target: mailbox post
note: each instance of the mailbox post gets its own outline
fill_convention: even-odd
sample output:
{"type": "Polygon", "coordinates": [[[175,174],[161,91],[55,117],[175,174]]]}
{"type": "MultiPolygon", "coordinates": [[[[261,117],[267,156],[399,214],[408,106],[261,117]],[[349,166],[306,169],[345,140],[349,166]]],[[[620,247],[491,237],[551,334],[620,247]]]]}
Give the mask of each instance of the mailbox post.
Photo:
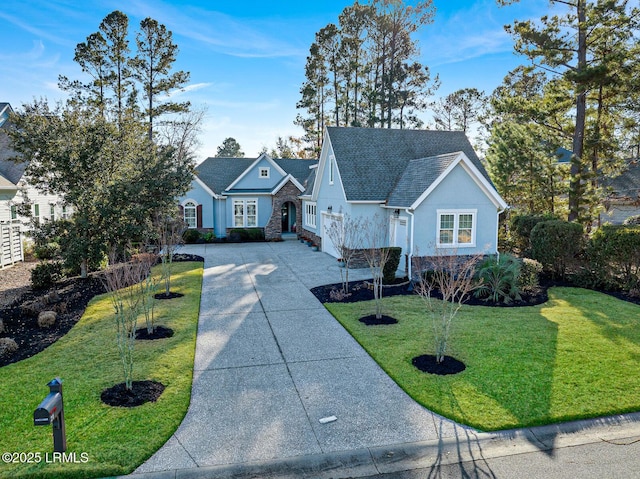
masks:
{"type": "Polygon", "coordinates": [[[62,382],[60,378],[56,377],[46,385],[50,387],[50,393],[45,397],[33,414],[35,426],[52,425],[53,430],[54,452],[65,452],[67,447],[66,442],[66,436],[62,390],[62,382]]]}

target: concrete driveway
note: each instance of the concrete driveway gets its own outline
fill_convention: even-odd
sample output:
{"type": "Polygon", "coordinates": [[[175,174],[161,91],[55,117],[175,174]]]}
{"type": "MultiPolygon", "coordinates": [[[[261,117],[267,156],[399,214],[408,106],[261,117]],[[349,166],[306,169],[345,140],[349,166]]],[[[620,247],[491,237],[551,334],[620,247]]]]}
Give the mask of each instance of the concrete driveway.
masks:
{"type": "MultiPolygon", "coordinates": [[[[184,421],[166,445],[135,472],[150,472],[278,459],[434,439],[454,436],[460,427],[416,404],[391,380],[309,291],[311,287],[340,281],[340,271],[334,258],[294,241],[276,243],[228,244],[185,246],[182,251],[202,255],[205,262],[191,404],[184,421]],[[321,424],[320,419],[335,415],[337,421],[321,424]]],[[[368,270],[351,270],[351,278],[358,279],[369,277],[368,270]]]]}

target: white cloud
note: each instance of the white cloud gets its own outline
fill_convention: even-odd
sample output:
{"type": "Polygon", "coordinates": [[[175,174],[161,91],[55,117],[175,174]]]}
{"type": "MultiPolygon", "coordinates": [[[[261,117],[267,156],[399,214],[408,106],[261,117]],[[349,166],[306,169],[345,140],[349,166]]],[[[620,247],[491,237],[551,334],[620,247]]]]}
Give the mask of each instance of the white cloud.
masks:
{"type": "Polygon", "coordinates": [[[283,40],[281,33],[286,24],[270,25],[263,20],[256,22],[246,19],[239,21],[230,16],[214,10],[203,9],[193,6],[185,6],[178,9],[166,3],[157,1],[151,2],[144,0],[133,1],[126,9],[138,16],[150,16],[164,24],[175,33],[192,39],[210,49],[223,54],[244,58],[269,58],[305,55],[305,51],[283,40]]]}

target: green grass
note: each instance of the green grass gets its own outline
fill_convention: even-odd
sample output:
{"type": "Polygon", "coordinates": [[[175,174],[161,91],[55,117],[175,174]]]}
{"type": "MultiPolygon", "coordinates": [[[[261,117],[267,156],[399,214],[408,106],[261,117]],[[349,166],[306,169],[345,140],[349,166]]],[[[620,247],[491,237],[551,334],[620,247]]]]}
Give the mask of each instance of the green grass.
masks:
{"type": "Polygon", "coordinates": [[[463,361],[468,369],[456,375],[438,376],[421,372],[410,363],[414,356],[434,353],[431,326],[421,298],[416,296],[397,296],[384,299],[385,313],[400,320],[396,325],[367,327],[357,320],[374,308],[366,303],[341,304],[328,302],[327,308],[397,383],[412,397],[426,408],[459,422],[484,430],[495,430],[536,425],[636,411],[640,411],[640,382],[637,377],[640,366],[640,307],[597,292],[574,288],[552,288],[549,292],[549,302],[539,306],[515,308],[495,308],[480,306],[464,306],[454,320],[447,354],[463,361]]]}
{"type": "MultiPolygon", "coordinates": [[[[124,380],[115,338],[115,325],[111,302],[106,295],[93,298],[82,318],[67,335],[39,354],[26,360],[0,368],[0,452],[42,453],[43,461],[38,464],[7,465],[0,461],[0,477],[59,478],[101,477],[129,473],[148,458],[167,441],[183,419],[189,405],[202,278],[202,263],[174,263],[171,290],[186,295],[181,298],[157,302],[156,314],[157,324],[171,327],[175,333],[172,338],[150,341],[137,341],[135,348],[134,380],[156,380],[167,386],[158,401],[133,408],[108,407],[101,402],[100,395],[103,390],[124,380]],[[48,392],[47,384],[54,376],[61,376],[63,383],[68,453],[87,453],[88,462],[78,464],[44,463],[44,454],[53,448],[51,427],[33,426],[33,411],[48,392]]],[[[144,316],[139,319],[139,328],[144,325],[144,316]]]]}

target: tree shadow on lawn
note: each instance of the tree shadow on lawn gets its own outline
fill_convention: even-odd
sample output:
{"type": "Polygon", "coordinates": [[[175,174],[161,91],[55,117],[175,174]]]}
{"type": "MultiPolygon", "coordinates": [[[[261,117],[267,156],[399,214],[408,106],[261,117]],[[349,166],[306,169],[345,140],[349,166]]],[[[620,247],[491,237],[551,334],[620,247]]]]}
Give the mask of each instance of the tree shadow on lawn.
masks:
{"type": "MultiPolygon", "coordinates": [[[[603,294],[574,288],[554,289],[549,292],[549,303],[533,310],[531,316],[504,322],[501,338],[491,338],[491,327],[478,328],[477,337],[458,338],[460,345],[482,344],[486,347],[477,353],[485,356],[483,361],[488,369],[474,376],[473,353],[469,351],[467,385],[478,390],[478,401],[473,401],[473,407],[483,407],[482,396],[495,400],[497,405],[513,416],[515,427],[527,427],[533,436],[524,435],[532,444],[552,457],[558,435],[574,433],[605,425],[609,426],[628,422],[630,418],[615,415],[637,411],[640,404],[621,404],[620,391],[626,391],[627,398],[640,398],[640,388],[635,375],[628,372],[637,370],[640,353],[639,307],[603,294]],[[508,340],[514,353],[507,358],[497,356],[486,362],[486,356],[491,354],[493,342],[508,340]],[[602,389],[594,396],[594,383],[602,389]],[[523,399],[514,402],[514,395],[523,399]],[[518,336],[518,331],[526,332],[518,336]]],[[[497,430],[496,434],[506,437],[516,436],[515,430],[497,430]]],[[[450,388],[448,397],[457,402],[456,395],[450,384],[442,382],[441,386],[450,388]]],[[[464,419],[464,407],[456,402],[452,405],[464,419]]]]}

